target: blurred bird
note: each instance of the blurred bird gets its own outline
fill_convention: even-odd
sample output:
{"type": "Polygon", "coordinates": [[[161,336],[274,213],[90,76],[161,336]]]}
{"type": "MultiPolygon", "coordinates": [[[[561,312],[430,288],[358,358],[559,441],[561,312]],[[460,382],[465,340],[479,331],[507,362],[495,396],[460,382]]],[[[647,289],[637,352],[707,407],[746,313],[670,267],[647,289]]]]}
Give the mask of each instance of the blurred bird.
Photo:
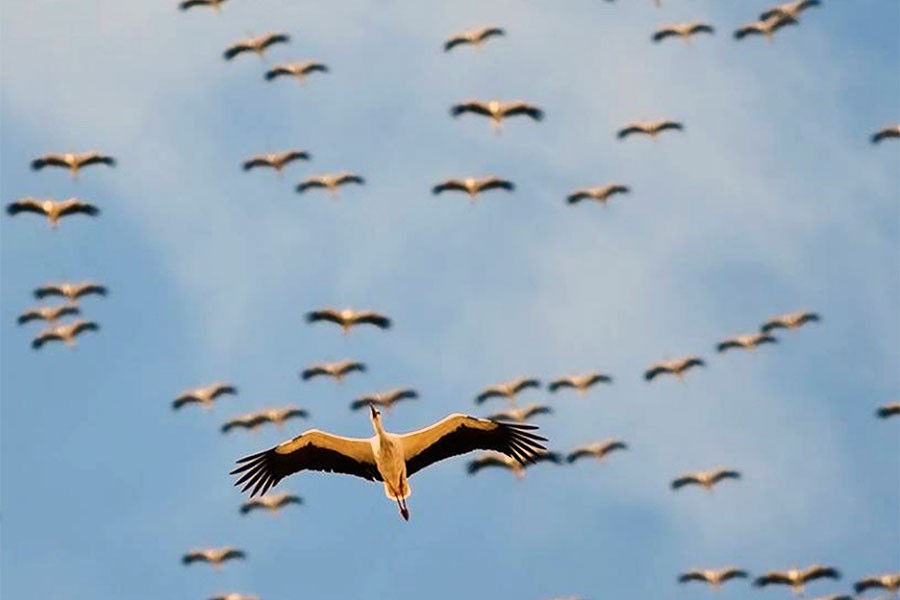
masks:
{"type": "Polygon", "coordinates": [[[288,493],[284,493],[276,495],[264,496],[251,499],[240,506],[240,513],[244,515],[256,510],[264,510],[271,513],[277,512],[282,508],[290,504],[302,505],[303,501],[301,497],[297,495],[288,493]]]}
{"type": "Polygon", "coordinates": [[[218,568],[227,561],[237,559],[245,559],[246,555],[244,551],[231,547],[225,547],[221,548],[214,548],[191,551],[185,554],[182,558],[183,565],[189,565],[195,562],[203,562],[208,563],[218,568]]]}
{"type": "Polygon", "coordinates": [[[888,126],[879,130],[871,136],[871,141],[873,144],[877,144],[886,139],[900,139],[900,124],[896,125],[888,126]]]}
{"type": "Polygon", "coordinates": [[[551,462],[555,464],[562,464],[562,458],[558,453],[543,451],[534,454],[532,460],[526,463],[521,462],[509,456],[496,452],[487,452],[483,453],[477,458],[469,462],[467,467],[467,471],[470,475],[474,475],[483,469],[489,467],[497,467],[509,470],[520,480],[524,477],[526,469],[540,462],[551,462]]]}
{"type": "Polygon", "coordinates": [[[251,431],[256,429],[264,423],[267,422],[267,418],[262,414],[257,412],[230,419],[223,424],[220,429],[223,434],[228,433],[232,430],[238,428],[246,429],[251,431]]]}
{"type": "Polygon", "coordinates": [[[242,164],[244,172],[259,167],[265,167],[274,169],[277,173],[281,173],[285,166],[292,162],[299,160],[307,161],[311,159],[311,155],[305,151],[290,150],[284,152],[259,155],[253,156],[242,164]]]}
{"type": "Polygon", "coordinates": [[[450,179],[440,183],[432,188],[432,195],[438,195],[447,191],[458,191],[465,192],[469,197],[471,202],[474,203],[478,194],[482,192],[497,189],[502,189],[508,191],[515,191],[515,185],[510,181],[495,177],[489,177],[485,178],[480,178],[450,179]]]}
{"type": "Polygon", "coordinates": [[[672,130],[683,131],[684,127],[682,123],[669,120],[660,120],[656,121],[644,121],[628,123],[625,127],[619,130],[617,134],[618,139],[623,140],[632,135],[637,134],[647,135],[655,139],[662,131],[672,130]]]}
{"type": "Polygon", "coordinates": [[[310,177],[305,180],[296,186],[295,191],[298,193],[303,193],[310,189],[319,188],[327,190],[333,197],[337,197],[338,193],[338,188],[347,184],[355,184],[364,185],[365,181],[363,177],[352,173],[343,172],[335,174],[322,174],[310,177]]]}
{"type": "Polygon", "coordinates": [[[736,40],[741,40],[748,36],[757,35],[763,35],[770,43],[773,39],[773,36],[776,31],[781,28],[788,25],[796,25],[798,21],[776,16],[762,21],[747,24],[735,31],[734,36],[736,40]]]}
{"type": "Polygon", "coordinates": [[[567,203],[571,205],[576,204],[584,200],[593,200],[598,202],[605,206],[607,202],[613,195],[630,193],[630,188],[626,186],[618,184],[610,184],[608,185],[588,188],[577,190],[566,197],[567,203]]]}
{"type": "Polygon", "coordinates": [[[886,419],[890,417],[895,417],[900,415],[900,401],[894,401],[883,406],[879,408],[876,412],[876,416],[882,419],[886,419]]]}
{"type": "Polygon", "coordinates": [[[85,331],[98,331],[101,327],[94,321],[78,320],[71,323],[57,326],[45,329],[38,334],[32,341],[32,348],[36,350],[41,348],[46,343],[52,341],[63,341],[68,347],[73,347],[76,341],[76,337],[85,331]]]}
{"type": "Polygon", "coordinates": [[[763,324],[759,330],[763,333],[768,333],[773,330],[781,328],[786,329],[796,329],[809,322],[817,322],[821,321],[821,317],[816,313],[805,311],[798,311],[798,312],[777,316],[770,319],[763,324]]]}
{"type": "Polygon", "coordinates": [[[514,116],[525,115],[536,121],[541,121],[544,116],[543,110],[532,104],[522,101],[503,102],[496,100],[485,102],[477,100],[469,100],[450,107],[450,114],[455,118],[466,113],[471,113],[489,117],[491,121],[492,129],[496,135],[501,133],[503,119],[514,116]]]}
{"type": "Polygon", "coordinates": [[[475,400],[477,404],[481,404],[487,400],[493,398],[505,398],[515,405],[515,397],[523,390],[531,388],[539,388],[540,384],[539,380],[531,378],[521,378],[490,386],[486,388],[477,396],[475,400]]]}
{"type": "Polygon", "coordinates": [[[251,52],[256,54],[262,58],[265,52],[270,46],[280,43],[288,43],[290,40],[290,36],[284,33],[268,33],[257,37],[245,39],[235,43],[226,49],[223,54],[224,58],[229,61],[243,53],[251,52]]]}
{"type": "Polygon", "coordinates": [[[861,594],[868,590],[875,589],[883,589],[891,593],[896,593],[900,588],[900,573],[891,573],[872,576],[867,577],[858,581],[854,585],[854,590],[857,594],[861,594]]]}
{"type": "Polygon", "coordinates": [[[328,73],[329,69],[325,64],[312,61],[301,62],[277,65],[266,72],[265,78],[268,82],[280,77],[293,77],[302,83],[306,80],[308,75],[315,72],[324,73],[328,73]]]}
{"type": "Polygon", "coordinates": [[[552,414],[552,408],[546,405],[533,404],[517,409],[513,408],[500,412],[491,415],[487,418],[498,421],[525,422],[535,416],[548,414],[552,414]]]}
{"type": "Polygon", "coordinates": [[[73,197],[63,201],[57,201],[50,199],[39,199],[27,197],[18,200],[7,205],[7,212],[11,217],[23,212],[39,214],[46,216],[52,228],[57,228],[61,217],[77,214],[84,214],[92,217],[99,215],[100,211],[97,207],[73,197]]]}
{"type": "Polygon", "coordinates": [[[197,388],[183,392],[173,401],[172,406],[174,410],[180,409],[184,405],[195,403],[199,404],[205,408],[209,408],[216,399],[223,395],[237,395],[238,391],[236,387],[231,384],[225,383],[215,383],[208,386],[197,388]]]}
{"type": "Polygon", "coordinates": [[[752,334],[742,335],[726,339],[719,343],[716,347],[718,352],[721,353],[733,348],[738,348],[747,350],[751,350],[762,344],[769,343],[778,343],[777,339],[770,335],[765,333],[752,334]]]}
{"type": "Polygon", "coordinates": [[[355,311],[351,309],[338,310],[329,308],[319,310],[308,312],[305,317],[306,321],[311,324],[321,321],[331,322],[339,325],[342,329],[344,334],[348,334],[351,329],[355,326],[363,324],[373,325],[381,329],[389,329],[393,322],[387,317],[371,310],[355,311]]]}
{"type": "Polygon", "coordinates": [[[350,406],[351,410],[357,410],[372,405],[386,409],[390,413],[394,404],[407,399],[415,399],[419,397],[418,393],[415,390],[407,388],[399,388],[383,392],[365,395],[358,398],[352,402],[350,406]]]}
{"type": "Polygon", "coordinates": [[[791,569],[787,571],[775,572],[770,572],[758,578],[754,581],[754,586],[759,587],[764,587],[770,585],[788,585],[796,595],[803,595],[805,584],[817,579],[828,578],[828,579],[839,580],[841,576],[840,572],[836,569],[832,567],[814,565],[804,570],[800,569],[791,569]]]}
{"type": "Polygon", "coordinates": [[[760,20],[765,21],[774,18],[786,19],[792,21],[798,21],[800,14],[807,9],[811,7],[816,7],[821,5],[821,0],[794,0],[767,10],[760,15],[760,20]]]}
{"type": "Polygon", "coordinates": [[[293,407],[286,407],[279,409],[268,409],[236,418],[226,422],[221,428],[222,433],[227,433],[231,430],[240,427],[251,431],[259,427],[264,424],[269,423],[279,426],[283,425],[287,420],[294,418],[308,418],[309,414],[306,410],[293,407]]]}
{"type": "Polygon", "coordinates": [[[671,484],[672,490],[677,490],[688,485],[700,485],[710,492],[716,484],[726,479],[740,479],[741,475],[737,470],[717,469],[715,470],[698,472],[685,474],[674,480],[671,484]]]}
{"type": "Polygon", "coordinates": [[[82,297],[88,295],[95,295],[106,296],[108,292],[107,288],[103,285],[91,282],[70,283],[67,282],[58,284],[46,284],[34,290],[34,295],[37,299],[41,299],[51,296],[61,296],[65,297],[71,302],[75,302],[82,297]]]}
{"type": "Polygon", "coordinates": [[[585,396],[589,388],[599,383],[611,384],[613,380],[611,376],[596,372],[580,375],[575,375],[556,379],[550,382],[548,386],[548,392],[555,393],[561,389],[568,388],[573,389],[577,391],[579,395],[585,396]]]}
{"type": "Polygon", "coordinates": [[[42,320],[54,325],[60,319],[65,316],[80,314],[80,310],[77,306],[70,304],[64,304],[51,307],[47,306],[36,307],[28,309],[17,318],[17,324],[21,325],[36,320],[42,320]]]}
{"type": "Polygon", "coordinates": [[[220,594],[209,598],[208,600],[259,600],[259,597],[257,596],[235,593],[230,593],[226,594],[220,594]]]}
{"type": "Polygon", "coordinates": [[[654,364],[645,372],[644,377],[647,382],[651,381],[656,377],[662,374],[673,374],[677,377],[682,380],[685,373],[693,367],[702,366],[706,364],[701,358],[694,356],[689,356],[683,358],[654,364]]]}
{"type": "Polygon", "coordinates": [[[537,427],[523,424],[501,423],[455,413],[430,426],[407,434],[393,434],[385,431],[381,421],[381,413],[370,404],[370,415],[375,435],[367,440],[342,437],[317,430],[310,430],[269,450],[245,457],[237,461],[239,466],[230,473],[239,476],[235,484],[252,495],[264,494],[286,476],[304,470],[313,470],[348,474],[370,480],[383,481],[386,497],[397,502],[402,517],[407,521],[410,514],[405,500],[411,493],[408,478],[417,472],[439,461],[480,449],[498,451],[523,463],[533,462],[536,454],[544,449],[541,442],[546,440],[530,432],[537,427]]]}
{"type": "Polygon", "coordinates": [[[610,439],[601,442],[580,446],[574,449],[566,458],[568,463],[572,463],[580,459],[588,457],[593,457],[603,462],[606,456],[615,451],[628,450],[628,445],[619,440],[610,439]]]}
{"type": "Polygon", "coordinates": [[[217,12],[221,12],[221,5],[228,0],[186,0],[179,3],[179,10],[185,11],[195,7],[207,7],[214,8],[217,12]]]}
{"type": "Polygon", "coordinates": [[[843,594],[834,594],[836,595],[820,596],[810,600],[855,600],[851,596],[843,594]]]}
{"type": "Polygon", "coordinates": [[[100,164],[112,167],[116,165],[116,158],[94,151],[82,153],[48,153],[32,161],[31,166],[32,170],[40,170],[49,166],[66,168],[70,170],[73,179],[77,179],[80,169],[88,166],[100,164]]]}
{"type": "Polygon", "coordinates": [[[669,25],[664,26],[657,30],[652,37],[652,40],[657,43],[669,37],[680,37],[689,43],[693,35],[700,33],[706,33],[713,34],[715,30],[711,25],[699,22],[692,23],[669,25]]]}
{"type": "Polygon", "coordinates": [[[492,37],[501,36],[505,36],[505,31],[498,27],[484,27],[459,33],[447,39],[444,44],[444,51],[447,52],[460,45],[473,45],[476,49],[480,49],[484,42],[492,37]]]}
{"type": "Polygon", "coordinates": [[[312,365],[301,372],[301,376],[302,380],[307,381],[313,378],[321,376],[328,376],[340,383],[346,375],[353,372],[366,372],[367,368],[365,364],[361,362],[348,360],[338,362],[322,363],[312,365]]]}
{"type": "Polygon", "coordinates": [[[719,590],[722,584],[730,580],[738,578],[742,578],[746,579],[749,575],[746,571],[732,567],[715,570],[710,569],[704,570],[691,570],[680,575],[678,578],[678,583],[685,583],[693,581],[700,581],[709,584],[715,591],[719,590]]]}

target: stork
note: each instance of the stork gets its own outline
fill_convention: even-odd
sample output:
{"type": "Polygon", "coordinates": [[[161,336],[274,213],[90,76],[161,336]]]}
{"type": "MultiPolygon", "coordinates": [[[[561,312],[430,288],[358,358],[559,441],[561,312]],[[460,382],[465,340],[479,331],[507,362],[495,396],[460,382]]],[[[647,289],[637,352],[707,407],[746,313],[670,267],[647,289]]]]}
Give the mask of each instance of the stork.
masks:
{"type": "Polygon", "coordinates": [[[790,569],[786,571],[776,571],[767,573],[757,578],[754,582],[754,587],[765,587],[773,584],[790,586],[795,595],[802,595],[804,591],[804,586],[809,582],[818,579],[826,578],[836,580],[841,579],[841,574],[835,567],[814,565],[806,569],[790,569]]]}

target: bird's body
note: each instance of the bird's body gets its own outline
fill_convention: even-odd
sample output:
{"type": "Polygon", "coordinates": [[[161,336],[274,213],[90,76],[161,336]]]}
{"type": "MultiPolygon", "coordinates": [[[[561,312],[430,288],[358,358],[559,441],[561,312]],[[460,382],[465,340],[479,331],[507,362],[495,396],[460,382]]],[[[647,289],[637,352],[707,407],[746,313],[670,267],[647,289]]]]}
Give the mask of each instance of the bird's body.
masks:
{"type": "Polygon", "coordinates": [[[757,348],[759,345],[769,343],[773,344],[777,343],[777,339],[766,333],[752,333],[754,334],[741,335],[726,339],[719,343],[716,348],[719,353],[725,352],[729,349],[736,348],[750,350],[757,348]]]}
{"type": "Polygon", "coordinates": [[[271,168],[280,174],[285,167],[290,163],[299,160],[307,161],[311,159],[311,155],[307,151],[293,150],[284,151],[284,152],[256,155],[251,157],[243,163],[243,170],[248,171],[255,168],[262,167],[271,168]]]}
{"type": "Polygon", "coordinates": [[[357,174],[345,172],[330,174],[321,174],[312,176],[306,179],[295,187],[296,193],[303,193],[311,189],[326,189],[332,197],[337,197],[339,188],[344,185],[351,184],[365,185],[365,179],[357,174]]]}
{"type": "Polygon", "coordinates": [[[310,73],[325,73],[329,72],[329,68],[323,63],[312,61],[306,61],[302,62],[288,63],[276,66],[266,72],[265,78],[268,82],[280,77],[291,77],[295,78],[302,83],[305,81],[310,73]]]}
{"type": "Polygon", "coordinates": [[[760,20],[765,21],[775,18],[786,19],[792,21],[798,21],[801,13],[811,7],[816,7],[821,5],[821,0],[794,0],[774,7],[764,12],[760,15],[760,20]]]}
{"type": "Polygon", "coordinates": [[[209,408],[213,402],[223,395],[235,395],[239,392],[236,387],[227,383],[215,383],[208,386],[197,388],[183,392],[173,401],[172,406],[174,411],[188,404],[199,404],[205,408],[209,408]]]}
{"type": "Polygon", "coordinates": [[[805,569],[792,569],[785,571],[776,571],[767,573],[757,578],[754,582],[754,586],[759,587],[765,587],[769,585],[788,585],[796,595],[803,595],[805,584],[817,579],[827,578],[836,580],[840,579],[841,575],[837,568],[815,565],[805,569]]]}
{"type": "Polygon", "coordinates": [[[297,495],[289,493],[284,493],[275,495],[252,498],[240,506],[240,513],[244,515],[257,510],[264,510],[271,513],[277,512],[282,508],[290,504],[302,505],[303,501],[301,497],[297,495]]]}
{"type": "Polygon", "coordinates": [[[351,410],[358,410],[367,406],[372,405],[383,408],[390,412],[395,404],[403,400],[411,399],[415,399],[419,397],[418,393],[414,390],[409,388],[398,388],[392,390],[371,394],[361,396],[352,402],[350,406],[351,410]]]}
{"type": "Polygon", "coordinates": [[[313,470],[348,474],[374,481],[383,481],[387,497],[397,502],[404,520],[410,516],[405,500],[410,494],[408,478],[420,470],[438,461],[479,449],[499,451],[524,463],[532,462],[536,453],[544,449],[541,443],[544,439],[530,432],[536,427],[521,424],[501,423],[458,414],[451,415],[429,427],[405,434],[388,433],[383,428],[379,411],[370,405],[370,413],[375,435],[368,439],[347,438],[316,430],[310,430],[269,450],[241,458],[232,473],[239,476],[236,483],[251,495],[264,494],[286,476],[304,470],[313,470]]]}
{"type": "Polygon", "coordinates": [[[290,36],[284,33],[268,33],[257,37],[248,38],[235,43],[226,49],[223,54],[224,59],[229,61],[241,54],[246,53],[254,53],[261,57],[270,46],[280,43],[288,43],[290,40],[290,36]]]}
{"type": "Polygon", "coordinates": [[[746,571],[731,566],[721,569],[691,570],[682,574],[678,578],[678,583],[685,583],[695,581],[704,582],[711,586],[714,590],[718,591],[722,584],[733,579],[740,578],[746,579],[749,575],[746,571]]]}
{"type": "Polygon", "coordinates": [[[65,168],[69,170],[73,178],[77,178],[79,172],[82,168],[93,165],[101,164],[112,167],[116,165],[116,158],[94,151],[80,153],[49,153],[35,159],[31,163],[32,170],[41,170],[48,166],[65,168]]]}
{"type": "Polygon", "coordinates": [[[215,9],[217,12],[221,12],[221,5],[225,3],[228,0],[185,0],[179,3],[179,10],[185,11],[197,7],[206,7],[215,9]]]}
{"type": "Polygon", "coordinates": [[[91,295],[107,296],[108,292],[107,288],[103,285],[92,282],[87,282],[73,283],[65,282],[57,284],[46,284],[34,290],[34,295],[37,299],[41,299],[52,296],[61,296],[67,298],[70,302],[74,303],[84,296],[91,295]]]}
{"type": "Polygon", "coordinates": [[[93,321],[79,320],[63,325],[59,325],[45,329],[38,334],[32,341],[32,346],[35,350],[39,349],[48,342],[55,341],[61,341],[71,348],[76,344],[76,339],[83,331],[98,331],[101,327],[93,321]]]}
{"type": "Polygon", "coordinates": [[[75,198],[71,198],[61,201],[50,199],[40,199],[27,197],[18,200],[7,205],[7,213],[12,216],[25,212],[40,214],[46,216],[51,228],[57,228],[60,219],[65,216],[80,214],[95,217],[101,212],[96,206],[75,198]]]}
{"type": "Polygon", "coordinates": [[[510,181],[496,177],[476,178],[471,177],[462,179],[450,179],[442,182],[436,185],[432,188],[432,194],[437,195],[447,191],[460,191],[466,193],[469,197],[471,202],[474,203],[478,195],[482,192],[497,189],[512,191],[515,189],[515,185],[510,181]]]}
{"type": "Polygon", "coordinates": [[[493,131],[497,134],[501,133],[502,122],[505,118],[522,115],[528,116],[535,121],[541,121],[544,116],[544,111],[535,105],[522,101],[505,102],[497,100],[486,101],[468,100],[451,107],[450,113],[454,118],[467,113],[471,113],[489,117],[491,121],[493,131]]]}
{"type": "Polygon", "coordinates": [[[550,406],[537,404],[533,404],[520,408],[511,408],[501,412],[490,415],[488,418],[497,421],[507,421],[523,423],[535,416],[541,415],[552,414],[553,410],[550,406]]]}
{"type": "Polygon", "coordinates": [[[745,25],[736,30],[734,34],[735,39],[741,40],[749,36],[758,35],[762,35],[771,43],[775,32],[785,26],[792,25],[796,25],[798,21],[775,15],[767,19],[745,25]]]}
{"type": "Polygon", "coordinates": [[[861,594],[868,590],[875,589],[882,589],[888,592],[893,593],[900,591],[900,573],[888,573],[884,574],[871,576],[862,579],[853,584],[854,590],[857,594],[861,594]]]}
{"type": "Polygon", "coordinates": [[[715,485],[724,480],[729,479],[740,479],[741,475],[738,471],[729,469],[715,469],[715,470],[695,472],[682,475],[671,483],[672,490],[678,490],[687,485],[697,485],[701,486],[710,492],[715,485]]]}
{"type": "Polygon", "coordinates": [[[796,329],[810,322],[817,322],[821,321],[821,317],[816,313],[805,311],[799,311],[792,313],[786,314],[774,317],[765,322],[760,329],[761,333],[768,333],[775,329],[796,329]]]}
{"type": "Polygon", "coordinates": [[[871,137],[871,141],[873,144],[877,144],[885,140],[892,139],[896,140],[900,139],[900,124],[887,126],[874,133],[871,137]]]}
{"type": "Polygon", "coordinates": [[[892,417],[900,416],[900,401],[895,401],[887,404],[878,408],[876,412],[876,415],[878,418],[885,419],[892,417]]]}
{"type": "Polygon", "coordinates": [[[591,187],[577,190],[567,196],[566,200],[568,204],[573,205],[585,200],[590,200],[598,202],[605,206],[608,200],[613,196],[619,194],[626,194],[630,193],[630,187],[615,183],[602,186],[591,187]]]}
{"type": "Polygon", "coordinates": [[[212,565],[217,568],[229,560],[240,559],[247,558],[244,551],[231,547],[223,547],[221,548],[211,548],[191,551],[182,556],[182,562],[185,566],[198,562],[204,562],[212,565]]]}
{"type": "Polygon", "coordinates": [[[668,25],[662,27],[653,34],[652,40],[657,43],[670,37],[679,37],[690,43],[691,38],[698,33],[704,33],[713,34],[715,30],[712,26],[706,23],[698,22],[691,23],[668,25]]]}
{"type": "Polygon", "coordinates": [[[556,379],[550,382],[548,386],[548,391],[554,393],[567,388],[576,390],[579,394],[583,396],[587,394],[588,389],[599,383],[611,384],[613,380],[611,376],[597,372],[580,375],[574,375],[556,379]]]}
{"type": "Polygon", "coordinates": [[[337,310],[329,308],[308,312],[305,317],[306,321],[311,324],[321,321],[331,322],[339,325],[346,335],[352,328],[358,325],[367,324],[372,325],[380,329],[389,329],[393,322],[387,317],[370,310],[357,311],[350,309],[337,310]]]}
{"type": "Polygon", "coordinates": [[[493,398],[506,398],[511,404],[515,404],[516,396],[525,389],[536,389],[540,387],[540,381],[532,378],[520,378],[517,379],[493,385],[486,388],[477,396],[475,400],[477,404],[481,404],[487,400],[493,398]]]}
{"type": "Polygon", "coordinates": [[[496,452],[485,452],[475,459],[468,462],[467,471],[471,476],[485,468],[492,467],[496,467],[509,470],[520,480],[524,478],[526,469],[540,462],[551,462],[555,464],[562,464],[563,460],[559,453],[542,451],[535,454],[532,461],[528,463],[523,463],[509,456],[496,452]]]}
{"type": "Polygon", "coordinates": [[[654,364],[645,372],[644,377],[646,381],[651,381],[658,376],[662,374],[672,374],[682,380],[685,373],[692,368],[700,366],[705,366],[705,362],[701,358],[694,356],[689,356],[683,358],[654,364]]]}
{"type": "Polygon", "coordinates": [[[628,445],[621,441],[613,439],[603,441],[582,446],[573,449],[566,458],[567,462],[572,463],[582,458],[593,457],[603,462],[606,456],[615,451],[628,450],[628,445]]]}
{"type": "Polygon", "coordinates": [[[684,125],[680,122],[669,120],[658,120],[656,121],[638,121],[629,123],[617,132],[617,138],[623,140],[630,136],[637,134],[646,135],[655,139],[660,133],[670,130],[684,131],[684,125]]]}
{"type": "Polygon", "coordinates": [[[323,376],[331,377],[340,383],[346,375],[355,372],[363,373],[367,371],[366,365],[361,362],[350,360],[344,360],[344,361],[314,364],[302,371],[300,376],[305,381],[318,377],[323,376]]]}
{"type": "Polygon", "coordinates": [[[28,309],[21,314],[17,319],[17,323],[21,325],[36,320],[42,320],[52,325],[65,316],[76,315],[80,314],[80,310],[77,306],[70,304],[64,304],[55,306],[41,306],[28,309]]]}
{"type": "Polygon", "coordinates": [[[485,41],[493,37],[505,35],[505,31],[499,27],[489,26],[463,32],[454,35],[447,39],[444,44],[444,51],[447,52],[458,46],[465,45],[472,45],[477,49],[481,47],[485,41]]]}

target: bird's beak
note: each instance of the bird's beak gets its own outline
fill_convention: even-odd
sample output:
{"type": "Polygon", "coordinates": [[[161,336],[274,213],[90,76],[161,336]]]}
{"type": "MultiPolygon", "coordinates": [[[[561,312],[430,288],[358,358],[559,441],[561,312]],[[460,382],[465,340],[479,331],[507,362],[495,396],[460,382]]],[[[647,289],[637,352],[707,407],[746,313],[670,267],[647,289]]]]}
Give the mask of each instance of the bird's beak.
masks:
{"type": "Polygon", "coordinates": [[[371,416],[373,419],[380,415],[379,411],[375,408],[374,403],[369,402],[369,404],[371,416]]]}

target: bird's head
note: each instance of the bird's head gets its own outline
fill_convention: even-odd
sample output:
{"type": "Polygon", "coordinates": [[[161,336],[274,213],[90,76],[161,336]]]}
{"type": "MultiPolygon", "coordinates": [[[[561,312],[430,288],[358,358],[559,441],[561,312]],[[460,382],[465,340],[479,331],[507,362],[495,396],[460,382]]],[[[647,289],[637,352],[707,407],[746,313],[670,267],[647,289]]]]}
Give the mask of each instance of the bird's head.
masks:
{"type": "Polygon", "coordinates": [[[380,422],[381,413],[375,406],[371,401],[369,404],[371,420],[374,422],[380,422]]]}

